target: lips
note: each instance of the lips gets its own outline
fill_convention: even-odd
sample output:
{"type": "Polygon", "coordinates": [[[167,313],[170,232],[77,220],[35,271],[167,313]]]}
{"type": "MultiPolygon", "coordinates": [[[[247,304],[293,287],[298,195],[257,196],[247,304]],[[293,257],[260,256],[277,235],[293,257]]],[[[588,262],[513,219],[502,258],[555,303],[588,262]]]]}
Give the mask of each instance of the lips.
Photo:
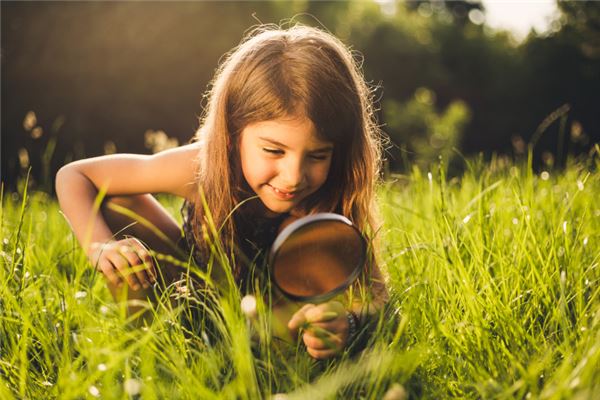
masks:
{"type": "Polygon", "coordinates": [[[271,189],[271,190],[274,195],[279,198],[285,200],[289,200],[293,199],[298,196],[299,190],[293,191],[285,191],[277,188],[269,184],[266,185],[271,189]]]}

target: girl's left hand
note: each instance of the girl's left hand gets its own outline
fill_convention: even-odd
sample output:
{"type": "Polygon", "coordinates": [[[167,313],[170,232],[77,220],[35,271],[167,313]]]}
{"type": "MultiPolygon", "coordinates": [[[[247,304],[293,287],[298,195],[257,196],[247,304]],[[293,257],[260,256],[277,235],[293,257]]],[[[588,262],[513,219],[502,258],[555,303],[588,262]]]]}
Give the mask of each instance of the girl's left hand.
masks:
{"type": "Polygon", "coordinates": [[[308,352],[313,358],[320,359],[324,359],[329,358],[339,353],[346,345],[348,339],[349,327],[344,306],[339,301],[330,301],[319,305],[307,304],[295,313],[288,323],[288,328],[294,333],[303,328],[302,338],[308,352]]]}

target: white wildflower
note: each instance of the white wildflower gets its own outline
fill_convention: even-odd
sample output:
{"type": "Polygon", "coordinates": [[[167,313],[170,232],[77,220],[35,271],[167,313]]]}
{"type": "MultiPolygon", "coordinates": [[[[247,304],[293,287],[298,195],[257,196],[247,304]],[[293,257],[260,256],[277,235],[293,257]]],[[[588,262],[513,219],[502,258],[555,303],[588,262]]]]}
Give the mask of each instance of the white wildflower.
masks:
{"type": "Polygon", "coordinates": [[[464,223],[462,224],[467,224],[470,220],[472,216],[472,214],[468,214],[468,215],[464,217],[462,221],[464,223]]]}
{"type": "Polygon", "coordinates": [[[86,297],[87,296],[87,292],[85,291],[79,291],[75,293],[75,299],[81,299],[86,297]]]}
{"type": "Polygon", "coordinates": [[[94,397],[99,397],[100,395],[100,393],[99,389],[95,386],[93,385],[89,387],[88,392],[94,397]]]}

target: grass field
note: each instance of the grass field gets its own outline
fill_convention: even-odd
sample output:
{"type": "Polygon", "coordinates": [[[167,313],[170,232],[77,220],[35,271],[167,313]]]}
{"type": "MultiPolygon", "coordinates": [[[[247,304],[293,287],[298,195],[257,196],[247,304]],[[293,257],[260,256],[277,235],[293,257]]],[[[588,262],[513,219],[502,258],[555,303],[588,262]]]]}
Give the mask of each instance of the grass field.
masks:
{"type": "MultiPolygon", "coordinates": [[[[281,398],[300,399],[343,398],[356,399],[447,398],[600,399],[600,179],[597,172],[600,163],[597,157],[570,163],[564,171],[535,173],[529,168],[496,159],[488,163],[471,161],[461,178],[446,179],[440,168],[390,178],[380,193],[382,258],[388,271],[392,298],[367,350],[354,358],[347,354],[333,361],[313,361],[300,346],[272,346],[264,341],[253,351],[246,322],[239,306],[240,297],[234,291],[214,301],[221,340],[210,342],[180,322],[188,307],[170,308],[165,302],[157,306],[153,325],[133,329],[126,320],[123,306],[114,303],[104,285],[79,248],[54,199],[41,192],[3,193],[1,214],[0,299],[0,398],[48,399],[113,398],[173,399],[186,398],[281,398]]],[[[178,216],[178,202],[172,199],[160,199],[178,216]]]]}

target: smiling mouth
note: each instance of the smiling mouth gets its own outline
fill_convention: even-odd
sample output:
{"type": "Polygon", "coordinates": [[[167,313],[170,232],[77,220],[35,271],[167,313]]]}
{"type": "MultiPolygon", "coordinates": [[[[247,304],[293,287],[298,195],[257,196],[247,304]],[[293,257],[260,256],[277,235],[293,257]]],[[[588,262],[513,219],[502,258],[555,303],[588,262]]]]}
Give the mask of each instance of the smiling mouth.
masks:
{"type": "Polygon", "coordinates": [[[269,184],[267,184],[273,191],[275,195],[280,198],[285,199],[292,199],[297,196],[297,194],[301,191],[299,190],[289,192],[281,190],[269,184]]]}

